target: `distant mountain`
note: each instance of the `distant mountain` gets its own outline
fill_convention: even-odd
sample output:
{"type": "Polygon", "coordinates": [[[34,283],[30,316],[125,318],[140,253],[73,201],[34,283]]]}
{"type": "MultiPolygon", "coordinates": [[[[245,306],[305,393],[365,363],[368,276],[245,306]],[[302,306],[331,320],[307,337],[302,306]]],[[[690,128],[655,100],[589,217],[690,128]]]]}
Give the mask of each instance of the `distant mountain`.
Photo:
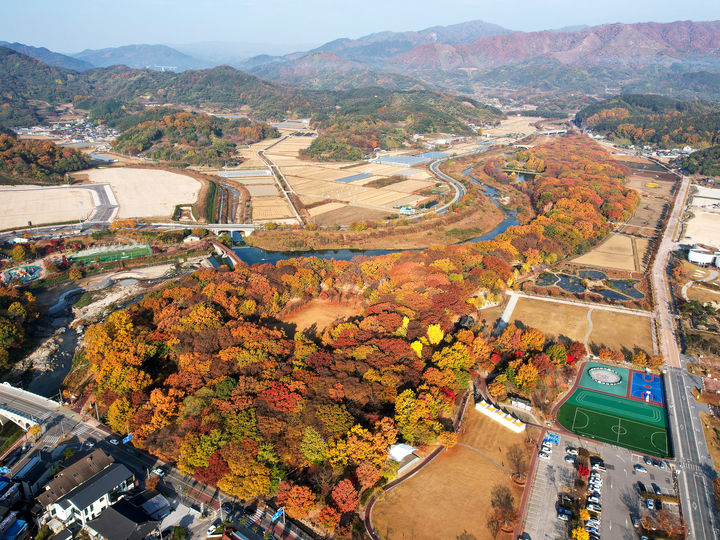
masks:
{"type": "Polygon", "coordinates": [[[261,78],[273,81],[300,85],[315,89],[342,90],[375,86],[395,90],[418,90],[430,88],[428,84],[413,78],[399,74],[374,70],[368,64],[343,58],[333,53],[327,52],[314,52],[296,59],[283,61],[275,57],[267,57],[266,62],[249,69],[254,74],[261,78]]]}
{"type": "Polygon", "coordinates": [[[465,44],[489,36],[512,33],[512,31],[493,24],[478,20],[447,26],[436,26],[419,31],[397,32],[383,32],[372,34],[356,39],[338,39],[325,44],[310,52],[331,52],[348,59],[366,62],[376,62],[386,60],[397,55],[411,50],[420,45],[430,43],[465,44]]]}
{"type": "Polygon", "coordinates": [[[162,71],[183,71],[191,69],[199,69],[210,67],[209,63],[199,60],[165,45],[149,45],[141,44],[95,50],[85,50],[72,56],[89,63],[96,67],[108,67],[118,65],[123,65],[133,68],[143,69],[144,68],[162,71]]]}
{"type": "Polygon", "coordinates": [[[26,55],[41,61],[51,66],[80,71],[95,67],[88,62],[52,51],[44,47],[36,47],[18,43],[9,43],[4,41],[0,41],[0,46],[8,48],[26,55]]]}
{"type": "Polygon", "coordinates": [[[548,31],[524,33],[518,32],[487,37],[466,44],[434,43],[422,44],[409,51],[396,55],[389,63],[411,70],[419,69],[442,70],[489,68],[539,59],[544,60],[554,60],[563,64],[578,65],[589,63],[639,64],[646,63],[669,63],[682,60],[707,60],[720,64],[720,21],[708,22],[681,21],[667,24],[649,23],[604,25],[573,32],[554,32],[548,31]]]}

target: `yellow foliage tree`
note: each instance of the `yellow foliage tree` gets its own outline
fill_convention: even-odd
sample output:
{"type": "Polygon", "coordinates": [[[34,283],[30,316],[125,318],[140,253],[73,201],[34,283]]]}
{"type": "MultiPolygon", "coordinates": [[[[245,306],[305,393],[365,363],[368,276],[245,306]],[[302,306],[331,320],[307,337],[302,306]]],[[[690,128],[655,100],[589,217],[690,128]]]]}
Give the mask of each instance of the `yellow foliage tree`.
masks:
{"type": "Polygon", "coordinates": [[[589,540],[589,532],[580,526],[579,526],[572,530],[571,536],[572,540],[589,540]]]}
{"type": "Polygon", "coordinates": [[[427,330],[427,335],[428,339],[431,344],[436,345],[442,341],[444,337],[444,332],[439,324],[430,324],[427,330]]]}

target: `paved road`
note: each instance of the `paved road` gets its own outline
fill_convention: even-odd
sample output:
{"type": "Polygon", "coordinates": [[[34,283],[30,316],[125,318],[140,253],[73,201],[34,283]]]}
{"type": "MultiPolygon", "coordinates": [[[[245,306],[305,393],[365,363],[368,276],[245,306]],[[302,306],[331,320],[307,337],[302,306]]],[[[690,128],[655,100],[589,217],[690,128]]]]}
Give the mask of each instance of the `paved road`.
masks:
{"type": "Polygon", "coordinates": [[[685,370],[686,358],[682,358],[675,330],[672,295],[668,275],[668,267],[672,251],[677,247],[674,239],[683,215],[690,182],[689,177],[683,177],[653,264],[651,276],[656,308],[660,349],[668,368],[666,373],[667,401],[670,428],[677,467],[680,473],[681,497],[684,515],[688,525],[688,538],[700,540],[720,538],[712,481],[715,475],[700,422],[701,405],[696,402],[691,393],[691,387],[700,385],[700,381],[685,370]]]}
{"type": "Polygon", "coordinates": [[[702,386],[699,378],[689,373],[683,368],[669,367],[666,374],[666,382],[671,431],[680,483],[684,514],[689,530],[688,539],[709,539],[720,538],[720,531],[714,498],[712,482],[716,476],[701,425],[700,412],[708,412],[707,408],[695,400],[690,389],[702,386]]]}
{"type": "Polygon", "coordinates": [[[682,218],[686,198],[690,184],[690,178],[683,177],[677,193],[672,211],[670,215],[653,264],[651,276],[656,308],[656,316],[658,324],[660,348],[665,360],[666,364],[677,368],[681,367],[680,354],[677,343],[674,325],[673,307],[670,288],[668,281],[668,266],[671,253],[676,247],[674,240],[675,234],[682,218]]]}

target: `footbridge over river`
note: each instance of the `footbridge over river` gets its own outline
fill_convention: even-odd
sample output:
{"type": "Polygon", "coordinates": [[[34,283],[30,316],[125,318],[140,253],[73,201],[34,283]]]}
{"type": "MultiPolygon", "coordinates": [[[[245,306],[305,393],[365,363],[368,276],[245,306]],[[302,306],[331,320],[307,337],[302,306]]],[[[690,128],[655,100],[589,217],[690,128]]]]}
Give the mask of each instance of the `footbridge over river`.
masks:
{"type": "Polygon", "coordinates": [[[5,381],[0,386],[0,424],[4,424],[6,420],[11,421],[26,431],[36,424],[40,426],[52,417],[54,412],[61,406],[58,402],[13,386],[5,381]]]}

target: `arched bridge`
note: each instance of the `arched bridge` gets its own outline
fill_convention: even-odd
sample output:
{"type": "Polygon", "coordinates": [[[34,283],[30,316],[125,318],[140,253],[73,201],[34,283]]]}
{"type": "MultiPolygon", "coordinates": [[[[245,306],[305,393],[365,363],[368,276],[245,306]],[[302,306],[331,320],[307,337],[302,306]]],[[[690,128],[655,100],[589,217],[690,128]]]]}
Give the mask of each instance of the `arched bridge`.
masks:
{"type": "Polygon", "coordinates": [[[21,389],[4,382],[0,386],[0,424],[4,424],[6,420],[11,421],[26,431],[36,424],[40,426],[51,417],[53,412],[60,407],[59,403],[44,397],[21,389]]]}

